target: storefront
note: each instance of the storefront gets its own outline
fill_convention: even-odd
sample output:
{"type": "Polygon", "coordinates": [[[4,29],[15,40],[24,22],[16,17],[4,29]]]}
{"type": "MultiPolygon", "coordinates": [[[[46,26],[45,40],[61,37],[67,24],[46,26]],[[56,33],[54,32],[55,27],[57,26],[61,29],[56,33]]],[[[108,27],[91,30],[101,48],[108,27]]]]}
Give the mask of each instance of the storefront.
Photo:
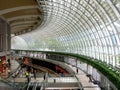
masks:
{"type": "Polygon", "coordinates": [[[0,73],[2,73],[6,71],[7,64],[6,61],[6,57],[5,56],[1,56],[0,59],[0,73]]]}

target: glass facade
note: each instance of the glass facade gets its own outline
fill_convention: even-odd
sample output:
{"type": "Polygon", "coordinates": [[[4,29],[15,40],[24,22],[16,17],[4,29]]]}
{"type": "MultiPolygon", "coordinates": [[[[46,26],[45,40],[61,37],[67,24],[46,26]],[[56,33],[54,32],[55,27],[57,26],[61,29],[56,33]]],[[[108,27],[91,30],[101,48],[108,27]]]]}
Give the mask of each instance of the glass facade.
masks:
{"type": "Polygon", "coordinates": [[[17,36],[12,37],[12,49],[34,50],[51,51],[61,52],[76,53],[94,58],[102,61],[113,66],[120,67],[120,16],[120,0],[37,0],[37,1],[39,5],[40,9],[42,9],[44,16],[44,20],[41,25],[41,26],[32,32],[25,34],[17,36]]]}

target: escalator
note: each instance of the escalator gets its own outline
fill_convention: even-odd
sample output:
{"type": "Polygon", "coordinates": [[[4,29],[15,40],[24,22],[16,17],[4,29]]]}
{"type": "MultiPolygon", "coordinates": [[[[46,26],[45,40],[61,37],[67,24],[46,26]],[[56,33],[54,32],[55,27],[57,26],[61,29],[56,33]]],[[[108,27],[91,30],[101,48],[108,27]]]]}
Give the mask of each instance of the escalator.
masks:
{"type": "Polygon", "coordinates": [[[6,83],[0,82],[0,90],[16,90],[18,89],[14,88],[6,83]]]}
{"type": "Polygon", "coordinates": [[[15,83],[12,82],[7,80],[8,79],[1,78],[0,81],[0,90],[17,90],[15,83]]]}
{"type": "Polygon", "coordinates": [[[33,86],[31,85],[28,90],[33,90],[33,86]]]}
{"type": "Polygon", "coordinates": [[[41,83],[37,82],[36,83],[34,87],[34,90],[40,90],[41,86],[41,83]]]}
{"type": "Polygon", "coordinates": [[[28,85],[28,86],[27,90],[33,90],[34,86],[35,86],[35,82],[32,83],[31,81],[28,85]]]}
{"type": "Polygon", "coordinates": [[[36,90],[40,90],[40,88],[42,87],[38,86],[37,85],[36,90]]]}
{"type": "Polygon", "coordinates": [[[27,90],[41,90],[41,83],[37,82],[30,82],[28,86],[27,90]]]}

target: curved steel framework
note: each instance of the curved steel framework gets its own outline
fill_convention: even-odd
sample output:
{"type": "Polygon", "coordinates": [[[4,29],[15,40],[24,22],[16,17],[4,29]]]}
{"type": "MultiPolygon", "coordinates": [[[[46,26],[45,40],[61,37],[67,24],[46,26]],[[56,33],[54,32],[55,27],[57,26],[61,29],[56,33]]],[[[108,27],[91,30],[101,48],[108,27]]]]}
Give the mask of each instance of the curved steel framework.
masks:
{"type": "Polygon", "coordinates": [[[115,66],[119,67],[120,63],[120,0],[38,0],[39,5],[42,10],[43,8],[44,16],[44,20],[41,26],[36,29],[38,30],[23,35],[19,35],[19,37],[23,39],[24,42],[19,42],[19,38],[13,37],[12,40],[12,49],[19,49],[40,50],[44,50],[62,52],[76,53],[94,58],[95,58],[113,66],[115,66]],[[22,46],[21,43],[25,43],[27,44],[27,48],[22,46]],[[18,42],[20,43],[16,45],[15,43],[19,43],[18,42]]]}

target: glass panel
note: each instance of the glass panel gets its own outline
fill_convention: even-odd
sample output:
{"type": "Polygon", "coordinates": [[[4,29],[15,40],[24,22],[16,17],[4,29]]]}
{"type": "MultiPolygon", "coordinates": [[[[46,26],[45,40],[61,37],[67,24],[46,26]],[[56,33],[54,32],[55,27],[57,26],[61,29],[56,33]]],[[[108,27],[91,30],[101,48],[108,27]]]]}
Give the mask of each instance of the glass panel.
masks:
{"type": "Polygon", "coordinates": [[[99,59],[109,64],[109,63],[113,65],[113,66],[119,64],[119,60],[120,44],[120,29],[119,31],[120,25],[120,19],[119,15],[120,11],[120,0],[70,0],[37,0],[40,5],[43,12],[44,17],[42,17],[43,21],[41,25],[35,30],[34,31],[27,34],[16,36],[12,38],[12,49],[20,49],[39,50],[52,51],[61,52],[76,53],[87,56],[99,59]],[[117,59],[116,63],[115,59],[117,59]]]}

